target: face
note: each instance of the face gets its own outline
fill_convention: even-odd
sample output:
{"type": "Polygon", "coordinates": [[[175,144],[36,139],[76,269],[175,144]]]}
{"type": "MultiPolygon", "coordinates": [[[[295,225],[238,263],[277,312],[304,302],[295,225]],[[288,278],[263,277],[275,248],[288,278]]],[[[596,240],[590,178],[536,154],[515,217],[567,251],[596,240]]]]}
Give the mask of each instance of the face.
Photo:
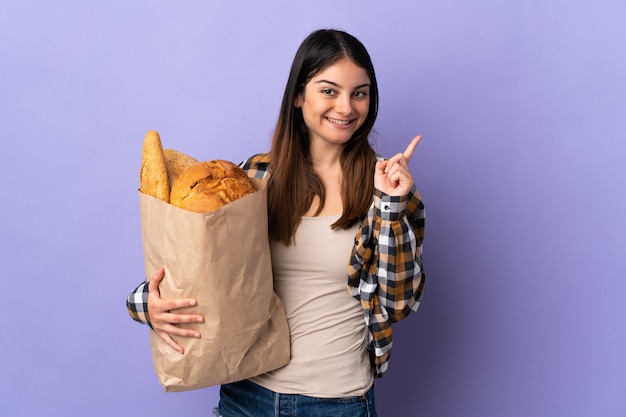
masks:
{"type": "Polygon", "coordinates": [[[319,72],[306,84],[304,92],[296,98],[295,106],[301,108],[304,120],[309,132],[311,144],[324,143],[342,145],[349,141],[352,136],[363,124],[368,114],[370,101],[370,80],[364,68],[358,66],[348,59],[343,59],[319,72]]]}

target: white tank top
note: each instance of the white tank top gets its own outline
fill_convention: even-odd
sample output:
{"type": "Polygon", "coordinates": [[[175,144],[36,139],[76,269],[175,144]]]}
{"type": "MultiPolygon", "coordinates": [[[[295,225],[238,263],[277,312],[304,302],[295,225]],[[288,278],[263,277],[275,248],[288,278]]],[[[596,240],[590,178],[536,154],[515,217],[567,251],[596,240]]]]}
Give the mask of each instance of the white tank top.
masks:
{"type": "Polygon", "coordinates": [[[275,291],[284,303],[291,334],[291,362],[282,368],[253,378],[253,382],[276,392],[327,398],[364,395],[374,382],[367,348],[368,334],[359,302],[350,295],[347,288],[347,266],[358,225],[349,230],[338,229],[332,230],[329,226],[338,219],[338,216],[304,217],[296,232],[294,245],[288,246],[275,242],[271,242],[271,249],[275,291]]]}

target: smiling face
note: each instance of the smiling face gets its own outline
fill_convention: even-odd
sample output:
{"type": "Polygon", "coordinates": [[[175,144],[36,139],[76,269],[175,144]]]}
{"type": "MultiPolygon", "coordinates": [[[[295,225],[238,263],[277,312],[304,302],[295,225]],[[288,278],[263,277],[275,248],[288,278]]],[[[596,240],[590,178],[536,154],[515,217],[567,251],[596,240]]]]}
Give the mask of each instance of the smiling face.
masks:
{"type": "Polygon", "coordinates": [[[304,121],[308,129],[311,145],[324,143],[342,145],[348,142],[353,135],[363,124],[367,117],[370,103],[370,79],[366,70],[346,58],[331,65],[316,74],[306,85],[304,91],[296,98],[295,106],[301,109],[304,121]]]}

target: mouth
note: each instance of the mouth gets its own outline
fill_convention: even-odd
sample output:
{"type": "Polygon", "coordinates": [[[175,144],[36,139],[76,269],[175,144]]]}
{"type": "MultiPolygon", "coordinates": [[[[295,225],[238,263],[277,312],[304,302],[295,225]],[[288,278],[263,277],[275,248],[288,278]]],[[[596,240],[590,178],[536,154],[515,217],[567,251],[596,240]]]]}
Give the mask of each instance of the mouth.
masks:
{"type": "Polygon", "coordinates": [[[343,120],[327,117],[324,118],[332,124],[340,126],[348,126],[354,121],[352,120],[343,120]]]}

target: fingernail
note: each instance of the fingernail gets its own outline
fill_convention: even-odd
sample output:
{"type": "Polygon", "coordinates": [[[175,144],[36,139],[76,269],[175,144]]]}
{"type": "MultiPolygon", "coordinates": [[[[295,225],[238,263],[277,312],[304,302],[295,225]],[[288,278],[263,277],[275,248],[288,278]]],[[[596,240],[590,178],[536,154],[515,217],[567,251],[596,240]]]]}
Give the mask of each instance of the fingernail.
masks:
{"type": "Polygon", "coordinates": [[[191,300],[189,303],[190,306],[194,306],[198,303],[194,300],[191,300]]]}
{"type": "Polygon", "coordinates": [[[197,317],[196,320],[196,322],[200,323],[203,322],[203,317],[197,317]]]}
{"type": "Polygon", "coordinates": [[[200,338],[200,334],[199,333],[195,333],[194,336],[196,338],[200,338]]]}

